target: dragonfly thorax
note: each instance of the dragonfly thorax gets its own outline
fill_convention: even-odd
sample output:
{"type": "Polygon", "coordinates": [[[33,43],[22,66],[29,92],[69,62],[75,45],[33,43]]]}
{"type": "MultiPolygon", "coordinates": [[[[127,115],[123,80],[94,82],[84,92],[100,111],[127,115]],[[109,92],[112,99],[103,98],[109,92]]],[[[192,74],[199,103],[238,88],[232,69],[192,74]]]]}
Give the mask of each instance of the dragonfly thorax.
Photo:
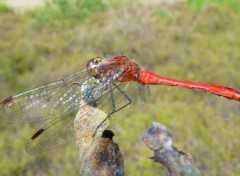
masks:
{"type": "Polygon", "coordinates": [[[95,79],[102,80],[101,82],[105,82],[106,79],[109,82],[117,81],[122,82],[136,81],[138,78],[140,70],[140,68],[134,61],[130,60],[125,56],[117,56],[107,60],[103,60],[102,58],[98,57],[89,60],[87,64],[87,71],[89,75],[94,77],[95,79]]]}

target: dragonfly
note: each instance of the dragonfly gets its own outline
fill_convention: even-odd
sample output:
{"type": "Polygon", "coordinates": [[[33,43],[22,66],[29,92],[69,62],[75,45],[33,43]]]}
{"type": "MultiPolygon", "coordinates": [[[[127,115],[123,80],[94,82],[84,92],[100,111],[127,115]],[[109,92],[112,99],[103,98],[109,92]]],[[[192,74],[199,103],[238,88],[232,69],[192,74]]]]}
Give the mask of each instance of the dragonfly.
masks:
{"type": "Polygon", "coordinates": [[[149,85],[159,85],[178,86],[186,88],[208,92],[220,96],[224,97],[230,100],[240,101],[240,92],[234,89],[218,85],[198,83],[172,79],[160,76],[148,70],[142,70],[140,66],[133,60],[128,59],[126,56],[120,55],[108,59],[104,59],[100,57],[96,57],[89,60],[86,65],[86,68],[62,79],[24,92],[7,98],[0,103],[0,122],[17,123],[38,123],[42,122],[46,124],[33,134],[26,146],[26,151],[31,154],[37,153],[60,147],[80,138],[81,136],[76,136],[74,126],[75,122],[82,123],[81,119],[90,114],[93,121],[99,121],[97,126],[92,127],[84,126],[85,130],[93,131],[98,129],[107,121],[109,121],[108,127],[110,128],[116,125],[124,119],[129,116],[137,109],[150,101],[150,94],[149,85]],[[86,108],[87,105],[98,109],[104,112],[105,116],[100,122],[98,118],[100,112],[86,108]],[[77,113],[80,118],[75,119],[77,113]]]}

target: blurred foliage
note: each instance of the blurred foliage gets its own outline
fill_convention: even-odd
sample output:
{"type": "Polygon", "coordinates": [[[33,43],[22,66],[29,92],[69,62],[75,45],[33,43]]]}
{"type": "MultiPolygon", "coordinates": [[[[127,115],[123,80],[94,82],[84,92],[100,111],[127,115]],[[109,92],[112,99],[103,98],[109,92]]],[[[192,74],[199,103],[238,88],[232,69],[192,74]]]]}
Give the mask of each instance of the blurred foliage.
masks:
{"type": "MultiPolygon", "coordinates": [[[[194,11],[185,3],[168,4],[152,3],[133,3],[125,1],[97,1],[98,3],[83,6],[82,1],[66,1],[54,0],[52,4],[30,12],[22,13],[15,11],[5,11],[0,16],[0,99],[4,99],[10,95],[56,80],[85,67],[86,61],[90,58],[107,53],[123,54],[134,59],[145,68],[164,76],[191,81],[214,83],[236,88],[240,88],[239,76],[240,56],[240,28],[239,24],[240,15],[230,3],[214,6],[204,3],[204,10],[202,3],[196,4],[201,11],[194,11]],[[80,2],[79,6],[73,3],[80,2]],[[69,2],[66,6],[64,2],[69,2]]],[[[114,139],[120,145],[120,149],[124,153],[126,171],[127,175],[165,175],[162,167],[148,159],[153,154],[140,141],[140,137],[153,121],[157,121],[169,127],[174,135],[178,149],[192,154],[198,167],[202,174],[214,176],[223,175],[233,176],[240,175],[240,142],[239,138],[240,132],[240,106],[238,102],[229,101],[223,98],[201,92],[174,87],[154,86],[150,89],[152,93],[152,103],[145,106],[138,112],[113,129],[116,134],[114,139]]],[[[27,155],[24,151],[25,143],[40,126],[24,125],[10,125],[0,123],[0,159],[0,175],[78,175],[78,164],[74,143],[53,151],[32,156],[27,155]]]]}
{"type": "Polygon", "coordinates": [[[3,13],[5,13],[11,11],[11,8],[8,7],[5,1],[1,2],[3,1],[0,1],[0,14],[3,13]]]}
{"type": "Polygon", "coordinates": [[[187,3],[189,7],[190,7],[196,10],[201,10],[210,6],[217,6],[222,8],[223,7],[229,6],[233,9],[238,12],[240,12],[240,8],[239,10],[240,5],[240,1],[238,0],[186,0],[187,3]]]}

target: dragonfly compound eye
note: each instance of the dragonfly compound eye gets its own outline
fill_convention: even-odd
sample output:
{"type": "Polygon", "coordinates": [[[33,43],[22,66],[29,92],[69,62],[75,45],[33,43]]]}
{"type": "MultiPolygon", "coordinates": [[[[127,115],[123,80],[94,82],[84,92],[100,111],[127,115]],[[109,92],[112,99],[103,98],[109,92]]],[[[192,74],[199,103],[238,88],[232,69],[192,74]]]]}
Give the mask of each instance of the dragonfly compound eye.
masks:
{"type": "Polygon", "coordinates": [[[99,57],[95,57],[97,58],[90,59],[87,64],[87,71],[89,74],[90,75],[95,77],[99,75],[99,71],[98,69],[100,68],[98,68],[102,61],[103,60],[99,57]]]}

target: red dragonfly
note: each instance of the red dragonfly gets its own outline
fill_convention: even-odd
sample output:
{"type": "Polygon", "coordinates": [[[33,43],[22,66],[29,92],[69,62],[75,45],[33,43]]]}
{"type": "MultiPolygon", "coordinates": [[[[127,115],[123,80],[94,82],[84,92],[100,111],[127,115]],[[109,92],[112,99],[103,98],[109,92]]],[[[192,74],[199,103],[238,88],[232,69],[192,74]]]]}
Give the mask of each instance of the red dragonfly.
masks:
{"type": "MultiPolygon", "coordinates": [[[[142,70],[136,62],[124,56],[117,56],[107,60],[97,57],[89,60],[85,69],[67,77],[62,79],[10,97],[1,102],[0,107],[0,122],[20,123],[27,122],[32,123],[42,121],[48,123],[37,131],[26,145],[26,151],[29,153],[36,153],[59,147],[76,140],[74,126],[76,114],[81,111],[80,117],[83,118],[87,114],[78,109],[84,108],[86,104],[101,110],[106,113],[105,119],[101,121],[95,130],[103,125],[106,120],[110,121],[110,127],[117,124],[120,121],[131,114],[138,107],[149,101],[150,97],[149,85],[161,85],[178,86],[212,93],[233,100],[240,101],[240,92],[233,89],[217,85],[205,84],[176,80],[159,76],[147,70],[142,70]]],[[[96,111],[92,111],[92,117],[98,118],[96,111]]]]}

